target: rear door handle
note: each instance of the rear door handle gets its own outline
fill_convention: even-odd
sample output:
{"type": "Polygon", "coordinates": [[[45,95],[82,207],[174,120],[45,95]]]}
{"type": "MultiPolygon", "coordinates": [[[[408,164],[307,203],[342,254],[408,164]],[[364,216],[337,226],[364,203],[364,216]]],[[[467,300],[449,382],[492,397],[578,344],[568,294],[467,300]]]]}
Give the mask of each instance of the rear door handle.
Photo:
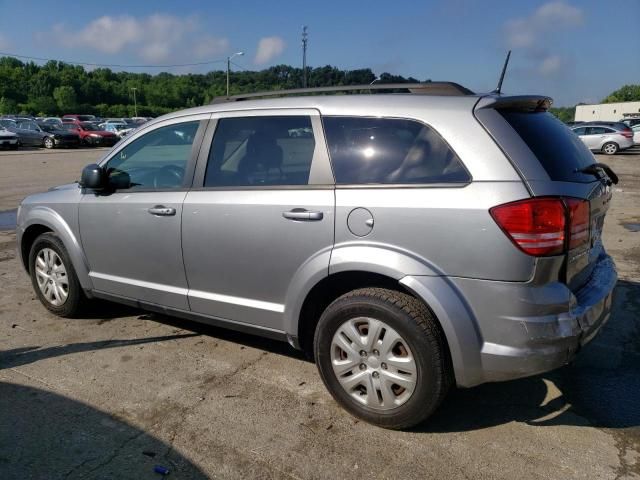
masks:
{"type": "Polygon", "coordinates": [[[301,208],[297,208],[290,211],[283,212],[282,214],[285,219],[301,221],[319,221],[323,219],[323,213],[319,211],[311,211],[301,208]]]}
{"type": "Polygon", "coordinates": [[[160,205],[156,205],[156,206],[149,208],[148,211],[150,214],[158,216],[172,216],[176,214],[176,209],[171,207],[167,207],[160,205]]]}

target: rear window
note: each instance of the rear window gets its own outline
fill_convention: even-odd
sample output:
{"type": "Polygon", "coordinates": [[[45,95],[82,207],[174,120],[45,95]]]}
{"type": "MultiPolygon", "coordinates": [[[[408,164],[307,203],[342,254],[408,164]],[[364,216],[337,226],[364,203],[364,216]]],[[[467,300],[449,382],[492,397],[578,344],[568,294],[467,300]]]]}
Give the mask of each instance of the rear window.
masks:
{"type": "Polygon", "coordinates": [[[575,133],[550,113],[546,112],[524,112],[505,110],[498,110],[505,119],[518,134],[537,158],[549,176],[552,181],[562,181],[588,183],[593,182],[595,176],[581,173],[576,171],[595,163],[593,155],[575,133]]]}
{"type": "Polygon", "coordinates": [[[358,117],[322,117],[335,177],[337,184],[417,184],[440,183],[466,183],[470,181],[470,177],[457,156],[446,143],[433,129],[417,121],[401,119],[358,117]]]}

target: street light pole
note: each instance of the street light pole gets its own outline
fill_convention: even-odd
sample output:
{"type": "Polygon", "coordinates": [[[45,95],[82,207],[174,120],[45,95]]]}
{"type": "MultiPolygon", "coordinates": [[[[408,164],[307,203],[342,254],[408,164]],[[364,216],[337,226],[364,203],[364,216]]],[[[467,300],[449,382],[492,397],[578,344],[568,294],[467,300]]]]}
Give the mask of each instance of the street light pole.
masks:
{"type": "Polygon", "coordinates": [[[303,26],[302,35],[303,58],[303,88],[307,88],[307,75],[306,58],[307,44],[308,40],[307,25],[303,26]]]}
{"type": "Polygon", "coordinates": [[[129,88],[133,91],[134,103],[134,116],[136,117],[138,116],[137,111],[137,107],[136,92],[137,88],[135,87],[134,87],[129,88]]]}
{"type": "Polygon", "coordinates": [[[231,59],[235,57],[236,56],[240,56],[244,55],[244,52],[237,52],[232,55],[227,57],[227,65],[226,86],[226,94],[228,98],[230,94],[230,67],[231,59]]]}

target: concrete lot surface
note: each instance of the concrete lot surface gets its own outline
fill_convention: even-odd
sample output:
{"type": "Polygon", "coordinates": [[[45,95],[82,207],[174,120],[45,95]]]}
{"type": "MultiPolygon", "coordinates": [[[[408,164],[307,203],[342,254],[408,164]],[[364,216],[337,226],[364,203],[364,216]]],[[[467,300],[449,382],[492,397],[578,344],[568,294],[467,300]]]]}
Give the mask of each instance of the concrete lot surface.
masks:
{"type": "MultiPolygon", "coordinates": [[[[531,378],[452,392],[433,418],[410,432],[390,432],[358,421],[338,407],[323,386],[314,366],[285,344],[103,303],[90,318],[67,320],[50,315],[37,301],[28,278],[15,257],[15,234],[10,230],[0,231],[0,479],[154,479],[153,465],[165,465],[176,479],[233,478],[339,479],[343,478],[444,479],[627,479],[640,478],[640,236],[632,224],[640,224],[640,152],[597,159],[609,163],[620,176],[604,232],[605,245],[615,258],[620,275],[611,321],[573,364],[554,372],[531,378]]],[[[97,159],[103,151],[0,152],[0,211],[14,210],[23,195],[77,179],[82,166],[97,159]]]]}

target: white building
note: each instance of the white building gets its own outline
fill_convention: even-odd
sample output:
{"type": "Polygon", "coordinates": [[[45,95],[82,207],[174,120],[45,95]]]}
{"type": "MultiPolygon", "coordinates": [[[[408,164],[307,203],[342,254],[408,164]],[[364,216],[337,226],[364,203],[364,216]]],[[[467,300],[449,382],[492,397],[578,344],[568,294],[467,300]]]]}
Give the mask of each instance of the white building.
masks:
{"type": "Polygon", "coordinates": [[[592,121],[596,120],[607,121],[618,121],[627,116],[635,115],[640,117],[640,100],[633,102],[626,102],[599,104],[587,105],[580,105],[576,106],[575,117],[575,121],[592,121]]]}

